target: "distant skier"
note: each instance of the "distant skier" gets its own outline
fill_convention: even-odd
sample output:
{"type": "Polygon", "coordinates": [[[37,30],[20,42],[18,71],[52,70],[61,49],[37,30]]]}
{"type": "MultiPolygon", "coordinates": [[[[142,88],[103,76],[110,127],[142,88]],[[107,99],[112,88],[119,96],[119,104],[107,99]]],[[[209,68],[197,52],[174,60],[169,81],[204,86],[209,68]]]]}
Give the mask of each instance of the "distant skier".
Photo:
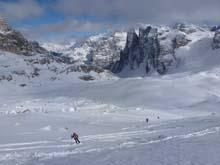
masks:
{"type": "Polygon", "coordinates": [[[80,143],[78,133],[77,135],[74,131],[71,137],[71,138],[75,140],[76,144],[79,144],[80,143]]]}
{"type": "Polygon", "coordinates": [[[150,122],[149,121],[148,117],[147,119],[146,117],[146,123],[150,122]]]}

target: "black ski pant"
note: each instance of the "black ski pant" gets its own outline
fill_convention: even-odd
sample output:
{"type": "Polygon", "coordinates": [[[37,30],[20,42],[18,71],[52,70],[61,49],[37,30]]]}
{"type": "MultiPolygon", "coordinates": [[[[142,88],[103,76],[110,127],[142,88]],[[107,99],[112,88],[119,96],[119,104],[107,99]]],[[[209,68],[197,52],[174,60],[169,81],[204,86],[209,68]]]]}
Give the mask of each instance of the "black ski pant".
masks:
{"type": "Polygon", "coordinates": [[[79,139],[75,139],[75,141],[78,145],[80,143],[79,139]]]}

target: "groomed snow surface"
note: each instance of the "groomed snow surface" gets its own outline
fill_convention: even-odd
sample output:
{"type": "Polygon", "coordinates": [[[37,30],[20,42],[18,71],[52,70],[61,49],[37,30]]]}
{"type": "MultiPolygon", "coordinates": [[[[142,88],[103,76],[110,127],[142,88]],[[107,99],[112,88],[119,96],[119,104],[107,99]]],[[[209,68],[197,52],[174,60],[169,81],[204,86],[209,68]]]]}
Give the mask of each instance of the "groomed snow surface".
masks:
{"type": "Polygon", "coordinates": [[[3,94],[1,95],[0,118],[0,128],[1,132],[0,141],[0,164],[5,165],[12,165],[16,164],[27,165],[56,165],[65,164],[70,165],[74,164],[81,165],[93,164],[97,165],[110,164],[117,164],[121,165],[128,164],[179,165],[199,165],[204,164],[215,165],[219,165],[220,161],[219,157],[220,149],[220,118],[219,113],[220,97],[220,77],[216,75],[208,74],[203,73],[180,78],[169,76],[162,78],[137,78],[91,83],[75,83],[66,85],[61,87],[59,84],[46,88],[42,87],[23,88],[15,93],[7,84],[1,84],[1,90],[3,94]],[[77,145],[70,138],[72,131],[78,132],[82,144],[77,145]],[[149,118],[149,123],[146,123],[146,118],[149,118]]]}
{"type": "MultiPolygon", "coordinates": [[[[164,76],[153,75],[149,77],[141,78],[137,77],[133,78],[115,79],[92,82],[84,82],[77,80],[78,75],[67,79],[61,75],[59,80],[50,82],[45,74],[30,83],[25,79],[17,79],[10,82],[0,81],[0,165],[7,165],[220,165],[220,113],[219,109],[220,103],[220,63],[219,50],[211,50],[210,44],[211,39],[207,36],[204,40],[200,40],[180,49],[177,53],[177,57],[180,58],[180,65],[168,74],[164,76]],[[73,131],[78,133],[81,143],[76,145],[70,138],[73,131]],[[22,83],[27,83],[26,88],[18,85],[22,83]],[[39,81],[42,85],[36,85],[39,81]],[[150,119],[148,124],[146,118],[150,119]]],[[[0,73],[6,73],[7,67],[0,73]]]]}

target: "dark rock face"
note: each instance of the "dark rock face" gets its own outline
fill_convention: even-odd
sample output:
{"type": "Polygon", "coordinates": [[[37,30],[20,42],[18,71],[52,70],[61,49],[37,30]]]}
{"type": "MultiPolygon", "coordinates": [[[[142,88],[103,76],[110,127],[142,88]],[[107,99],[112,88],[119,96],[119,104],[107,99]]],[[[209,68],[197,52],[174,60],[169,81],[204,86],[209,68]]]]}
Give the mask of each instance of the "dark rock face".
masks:
{"type": "Polygon", "coordinates": [[[140,60],[138,56],[139,54],[139,39],[136,33],[133,30],[129,32],[128,33],[126,45],[124,51],[121,52],[119,64],[118,64],[119,66],[118,71],[122,71],[121,70],[125,65],[129,65],[130,63],[130,66],[133,70],[134,66],[134,63],[139,61],[140,60]]]}
{"type": "MultiPolygon", "coordinates": [[[[120,60],[115,63],[111,65],[111,71],[115,73],[119,73],[126,68],[130,70],[134,70],[138,68],[144,68],[145,72],[148,73],[154,70],[161,74],[165,74],[172,63],[176,61],[175,54],[175,49],[187,45],[190,41],[183,32],[179,32],[173,31],[169,29],[160,29],[149,26],[148,27],[139,29],[139,33],[138,36],[134,30],[129,31],[127,35],[127,40],[125,48],[121,52],[120,56],[120,60]],[[166,56],[171,56],[168,58],[163,58],[166,56]]],[[[186,30],[183,27],[182,30],[186,30]]]]}
{"type": "Polygon", "coordinates": [[[86,81],[91,81],[95,80],[95,77],[94,77],[90,75],[82,75],[84,76],[80,76],[79,79],[86,81]]]}
{"type": "Polygon", "coordinates": [[[125,66],[129,67],[132,70],[136,68],[139,68],[141,64],[145,64],[145,69],[147,74],[151,69],[159,69],[158,72],[162,74],[164,73],[166,69],[164,64],[159,60],[160,50],[160,46],[158,38],[158,32],[156,28],[153,28],[149,26],[145,29],[141,28],[140,30],[139,28],[139,36],[136,34],[134,30],[132,30],[128,33],[127,38],[127,42],[125,48],[121,53],[120,60],[113,65],[112,70],[114,73],[118,73],[122,71],[125,66]]]}
{"type": "Polygon", "coordinates": [[[220,30],[216,31],[213,39],[212,48],[215,49],[219,49],[220,47],[220,30]]]}
{"type": "Polygon", "coordinates": [[[188,44],[191,40],[188,40],[184,34],[179,34],[178,36],[177,34],[173,41],[174,46],[173,44],[173,46],[175,49],[179,48],[188,44]]]}
{"type": "Polygon", "coordinates": [[[211,31],[214,32],[220,30],[220,25],[216,26],[215,26],[211,28],[211,31]]]}
{"type": "Polygon", "coordinates": [[[12,52],[13,53],[20,54],[28,56],[35,54],[49,54],[49,52],[40,46],[39,45],[37,42],[31,42],[25,39],[21,33],[13,29],[2,19],[0,19],[0,49],[6,51],[12,52]]]}

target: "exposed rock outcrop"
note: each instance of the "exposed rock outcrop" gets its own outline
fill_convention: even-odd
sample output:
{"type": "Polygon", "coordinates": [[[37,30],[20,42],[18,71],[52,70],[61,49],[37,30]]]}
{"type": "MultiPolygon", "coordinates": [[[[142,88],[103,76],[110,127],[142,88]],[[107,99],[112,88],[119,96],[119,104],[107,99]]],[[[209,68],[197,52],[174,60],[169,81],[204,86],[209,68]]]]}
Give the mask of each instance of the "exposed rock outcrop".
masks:
{"type": "MultiPolygon", "coordinates": [[[[153,28],[149,26],[145,29],[141,28],[140,30],[139,28],[139,36],[136,34],[134,30],[132,30],[128,33],[127,38],[127,42],[125,48],[121,53],[120,60],[113,65],[112,70],[114,73],[118,73],[122,71],[124,67],[127,67],[132,70],[140,67],[141,63],[142,64],[146,65],[144,67],[147,74],[151,69],[152,68],[156,69],[160,65],[164,65],[160,62],[159,58],[160,52],[160,47],[158,39],[158,33],[156,28],[153,28]]],[[[161,73],[163,72],[165,71],[161,71],[161,73]]],[[[164,67],[161,68],[165,69],[164,67]]]]}
{"type": "Polygon", "coordinates": [[[211,28],[212,33],[213,32],[217,32],[215,31],[220,30],[220,25],[216,26],[215,26],[211,28]]]}
{"type": "MultiPolygon", "coordinates": [[[[127,39],[125,48],[121,52],[120,56],[120,60],[110,66],[113,73],[119,73],[125,69],[129,70],[133,70],[141,68],[147,73],[154,70],[161,74],[165,74],[167,70],[172,64],[172,63],[176,61],[175,54],[175,49],[179,48],[179,47],[187,45],[191,41],[186,37],[185,32],[175,31],[168,28],[159,28],[148,26],[149,27],[139,29],[139,33],[138,36],[134,30],[129,31],[127,35],[127,39]]],[[[183,27],[182,30],[186,30],[183,27]]],[[[189,31],[186,32],[189,33],[189,31]]]]}
{"type": "Polygon", "coordinates": [[[219,49],[220,47],[220,30],[216,31],[213,39],[212,48],[215,49],[219,49]]]}
{"type": "Polygon", "coordinates": [[[173,45],[174,43],[173,48],[175,49],[179,48],[188,44],[191,40],[187,39],[186,35],[182,34],[177,34],[175,38],[173,40],[173,45]]]}

